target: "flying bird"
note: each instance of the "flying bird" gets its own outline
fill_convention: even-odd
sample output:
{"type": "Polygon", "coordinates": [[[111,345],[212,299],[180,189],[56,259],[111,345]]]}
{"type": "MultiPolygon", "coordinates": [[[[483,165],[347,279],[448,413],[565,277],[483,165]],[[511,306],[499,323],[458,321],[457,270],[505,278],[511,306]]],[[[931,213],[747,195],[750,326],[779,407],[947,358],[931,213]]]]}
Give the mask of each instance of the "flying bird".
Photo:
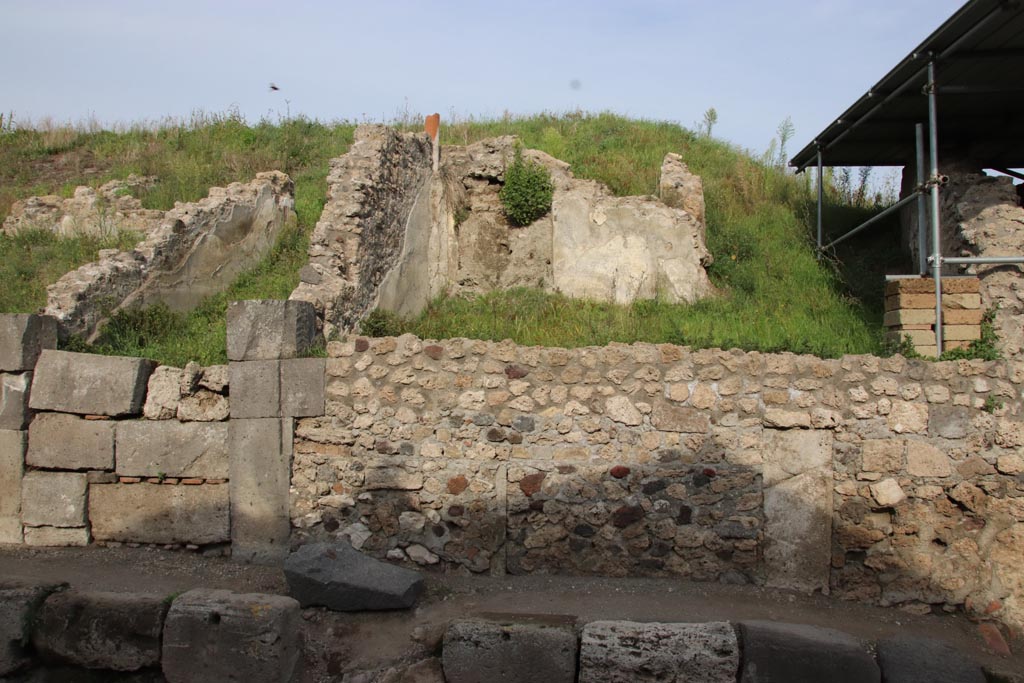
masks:
{"type": "Polygon", "coordinates": [[[271,82],[269,86],[270,91],[279,91],[280,89],[275,83],[271,82]]]}

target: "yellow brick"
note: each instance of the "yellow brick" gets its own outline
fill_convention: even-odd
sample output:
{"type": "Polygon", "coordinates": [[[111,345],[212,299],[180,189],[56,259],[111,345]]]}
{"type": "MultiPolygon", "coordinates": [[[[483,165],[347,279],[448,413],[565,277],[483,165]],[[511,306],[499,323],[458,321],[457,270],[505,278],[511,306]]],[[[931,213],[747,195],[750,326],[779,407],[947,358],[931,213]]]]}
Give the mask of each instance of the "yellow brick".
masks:
{"type": "Polygon", "coordinates": [[[891,311],[905,309],[935,309],[935,298],[933,294],[927,293],[923,294],[899,294],[886,297],[885,304],[885,311],[891,311]]]}
{"type": "Polygon", "coordinates": [[[943,318],[944,324],[957,325],[980,325],[984,316],[984,312],[980,310],[954,309],[947,310],[943,310],[943,318]]]}
{"type": "Polygon", "coordinates": [[[969,277],[961,277],[943,278],[943,283],[942,290],[944,294],[980,293],[980,280],[976,277],[971,276],[969,277]]]}
{"type": "Polygon", "coordinates": [[[961,349],[969,347],[970,342],[965,340],[955,341],[950,341],[944,340],[943,348],[945,352],[946,351],[957,349],[961,349]]]}
{"type": "Polygon", "coordinates": [[[926,309],[900,309],[902,310],[891,311],[884,314],[884,325],[888,327],[912,325],[920,325],[933,324],[936,319],[935,311],[926,309]]]}
{"type": "Polygon", "coordinates": [[[929,330],[910,330],[904,329],[902,330],[890,330],[887,336],[891,339],[899,341],[909,337],[910,341],[915,347],[923,345],[932,346],[936,346],[936,339],[933,331],[929,330]]]}
{"type": "Polygon", "coordinates": [[[965,308],[971,310],[981,308],[981,294],[944,294],[942,297],[942,310],[948,309],[965,308]]]}
{"type": "Polygon", "coordinates": [[[928,278],[912,277],[890,280],[886,282],[885,292],[886,296],[901,294],[935,293],[934,280],[928,278]]]}
{"type": "Polygon", "coordinates": [[[936,344],[929,346],[925,345],[923,346],[915,346],[915,351],[920,355],[934,358],[938,356],[938,352],[936,344]]]}
{"type": "Polygon", "coordinates": [[[956,341],[965,340],[971,340],[980,339],[980,327],[972,325],[943,325],[943,336],[944,340],[956,341]]]}

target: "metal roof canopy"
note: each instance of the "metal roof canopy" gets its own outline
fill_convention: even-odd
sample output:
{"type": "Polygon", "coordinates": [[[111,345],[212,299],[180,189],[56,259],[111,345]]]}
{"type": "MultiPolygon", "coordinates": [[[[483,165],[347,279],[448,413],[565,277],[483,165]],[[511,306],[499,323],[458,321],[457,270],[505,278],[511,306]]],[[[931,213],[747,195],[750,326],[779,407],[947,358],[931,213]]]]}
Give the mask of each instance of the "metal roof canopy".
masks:
{"type": "Polygon", "coordinates": [[[970,0],[836,120],[791,159],[790,165],[801,171],[816,163],[820,150],[824,166],[903,166],[915,160],[915,124],[928,121],[928,65],[935,63],[935,93],[939,99],[937,127],[943,150],[990,168],[1024,168],[1024,135],[1020,134],[1024,118],[1024,3],[1020,0],[970,0]]]}

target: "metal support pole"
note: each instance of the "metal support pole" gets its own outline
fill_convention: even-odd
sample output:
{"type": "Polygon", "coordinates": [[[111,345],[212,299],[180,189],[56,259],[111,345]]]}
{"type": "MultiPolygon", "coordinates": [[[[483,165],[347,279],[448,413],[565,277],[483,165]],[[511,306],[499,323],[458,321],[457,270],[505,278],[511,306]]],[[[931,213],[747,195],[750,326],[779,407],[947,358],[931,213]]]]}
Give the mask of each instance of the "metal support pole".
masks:
{"type": "MultiPolygon", "coordinates": [[[[919,274],[924,275],[928,270],[926,202],[923,192],[917,192],[918,258],[919,274]]],[[[916,141],[916,187],[919,189],[923,187],[925,182],[925,164],[923,124],[917,123],[915,127],[916,141]]]]}
{"type": "Polygon", "coordinates": [[[823,247],[822,250],[826,250],[838,244],[855,235],[896,211],[916,200],[916,193],[906,197],[863,222],[858,226],[823,247]]]}
{"type": "Polygon", "coordinates": [[[998,256],[994,257],[945,257],[941,259],[943,264],[964,265],[989,264],[1001,265],[1002,264],[1024,264],[1024,256],[1013,257],[1005,256],[998,256]]]}
{"type": "Polygon", "coordinates": [[[935,61],[928,63],[928,82],[926,87],[928,99],[929,127],[931,202],[931,222],[933,257],[932,263],[936,302],[936,325],[935,332],[938,356],[943,352],[942,277],[942,266],[940,224],[940,202],[938,176],[938,151],[937,106],[935,71],[935,61]]]}
{"type": "Polygon", "coordinates": [[[820,260],[822,256],[821,250],[823,242],[823,159],[820,147],[817,154],[817,249],[818,247],[817,258],[820,260]]]}

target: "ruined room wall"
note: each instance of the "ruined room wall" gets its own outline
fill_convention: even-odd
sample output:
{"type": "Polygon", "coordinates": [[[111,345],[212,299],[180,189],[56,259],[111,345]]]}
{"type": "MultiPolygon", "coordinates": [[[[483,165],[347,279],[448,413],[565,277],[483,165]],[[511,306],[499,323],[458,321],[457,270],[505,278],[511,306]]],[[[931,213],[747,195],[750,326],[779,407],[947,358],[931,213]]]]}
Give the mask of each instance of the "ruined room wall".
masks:
{"type": "Polygon", "coordinates": [[[211,188],[208,197],[195,203],[180,204],[164,214],[159,226],[129,252],[101,251],[99,260],[85,265],[65,275],[47,289],[46,314],[58,320],[62,338],[72,334],[90,339],[110,313],[122,307],[163,302],[180,311],[195,307],[205,297],[224,290],[241,272],[254,266],[273,246],[284,227],[294,220],[294,185],[287,175],[275,171],[257,174],[256,179],[248,184],[234,183],[225,188],[211,188]]]}

